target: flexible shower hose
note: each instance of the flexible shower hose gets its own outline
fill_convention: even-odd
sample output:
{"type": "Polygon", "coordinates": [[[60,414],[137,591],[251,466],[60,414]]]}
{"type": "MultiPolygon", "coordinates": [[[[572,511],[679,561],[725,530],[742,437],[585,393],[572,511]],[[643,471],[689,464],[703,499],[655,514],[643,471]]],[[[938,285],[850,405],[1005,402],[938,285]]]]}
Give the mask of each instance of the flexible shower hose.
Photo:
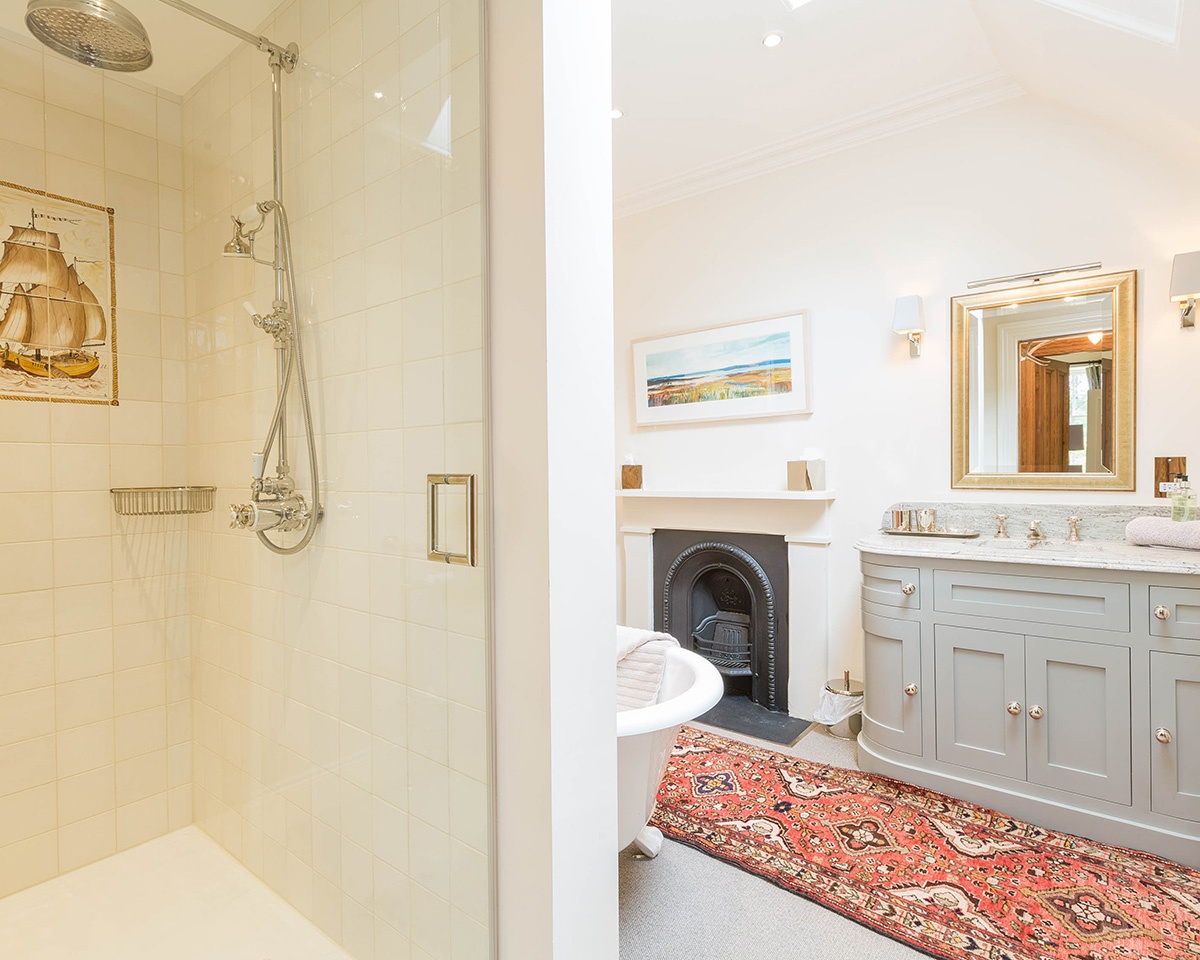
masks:
{"type": "Polygon", "coordinates": [[[257,536],[264,545],[277,554],[287,555],[300,552],[310,542],[323,515],[319,497],[320,489],[315,436],[297,312],[298,303],[288,217],[283,204],[275,199],[258,204],[260,212],[274,211],[279,218],[281,243],[288,285],[290,333],[287,343],[284,375],[280,384],[278,400],[262,453],[263,465],[268,461],[271,449],[283,426],[285,401],[294,365],[298,375],[311,481],[311,516],[299,541],[289,546],[278,545],[268,537],[266,531],[258,531],[257,536]]]}

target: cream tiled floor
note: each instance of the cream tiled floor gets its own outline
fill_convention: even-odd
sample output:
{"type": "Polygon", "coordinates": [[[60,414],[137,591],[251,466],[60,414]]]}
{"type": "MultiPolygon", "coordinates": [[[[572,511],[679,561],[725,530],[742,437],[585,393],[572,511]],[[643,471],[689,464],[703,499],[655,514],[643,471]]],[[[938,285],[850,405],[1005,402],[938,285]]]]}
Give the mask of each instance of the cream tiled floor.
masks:
{"type": "Polygon", "coordinates": [[[347,955],[197,828],[189,827],[0,900],[0,955],[6,960],[265,960],[350,960],[347,955]]]}

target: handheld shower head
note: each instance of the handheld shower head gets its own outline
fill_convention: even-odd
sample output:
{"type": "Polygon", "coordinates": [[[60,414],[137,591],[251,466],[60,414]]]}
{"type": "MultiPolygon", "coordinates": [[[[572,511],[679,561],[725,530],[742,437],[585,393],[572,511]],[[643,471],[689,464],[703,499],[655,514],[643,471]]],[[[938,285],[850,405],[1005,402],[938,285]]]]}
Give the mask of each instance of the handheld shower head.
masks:
{"type": "Polygon", "coordinates": [[[231,217],[234,224],[234,231],[232,239],[224,245],[223,256],[238,258],[253,258],[254,248],[254,237],[264,225],[265,219],[257,204],[252,204],[244,209],[240,214],[231,217]]]}
{"type": "Polygon", "coordinates": [[[79,62],[99,68],[121,72],[143,71],[151,65],[153,58],[148,34],[137,17],[113,0],[29,0],[25,17],[26,26],[37,39],[53,50],[79,62]]]}

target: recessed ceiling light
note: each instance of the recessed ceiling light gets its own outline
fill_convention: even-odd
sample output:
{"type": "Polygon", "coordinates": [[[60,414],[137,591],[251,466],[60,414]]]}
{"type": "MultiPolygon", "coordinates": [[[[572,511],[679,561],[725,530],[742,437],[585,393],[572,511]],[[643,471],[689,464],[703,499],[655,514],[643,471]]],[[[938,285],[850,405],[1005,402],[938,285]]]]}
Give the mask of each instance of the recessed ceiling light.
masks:
{"type": "Polygon", "coordinates": [[[772,32],[764,36],[762,40],[763,47],[772,48],[779,46],[783,41],[783,35],[777,32],[772,32]]]}
{"type": "Polygon", "coordinates": [[[610,115],[613,120],[621,119],[624,116],[623,111],[617,108],[612,108],[610,115]]]}

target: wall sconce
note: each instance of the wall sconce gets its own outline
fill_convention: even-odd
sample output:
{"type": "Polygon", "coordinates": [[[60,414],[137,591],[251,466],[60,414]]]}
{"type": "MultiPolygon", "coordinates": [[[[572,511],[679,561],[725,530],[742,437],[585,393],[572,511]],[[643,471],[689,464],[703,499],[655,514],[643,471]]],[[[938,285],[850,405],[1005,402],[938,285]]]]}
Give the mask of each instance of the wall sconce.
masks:
{"type": "Polygon", "coordinates": [[[910,346],[910,357],[915,358],[920,356],[922,335],[925,329],[923,310],[923,302],[920,296],[913,295],[896,298],[893,332],[900,335],[906,335],[910,346]]]}
{"type": "Polygon", "coordinates": [[[1196,300],[1200,298],[1200,251],[1176,255],[1173,262],[1170,290],[1170,300],[1181,304],[1181,328],[1195,327],[1195,312],[1196,300]]]}

